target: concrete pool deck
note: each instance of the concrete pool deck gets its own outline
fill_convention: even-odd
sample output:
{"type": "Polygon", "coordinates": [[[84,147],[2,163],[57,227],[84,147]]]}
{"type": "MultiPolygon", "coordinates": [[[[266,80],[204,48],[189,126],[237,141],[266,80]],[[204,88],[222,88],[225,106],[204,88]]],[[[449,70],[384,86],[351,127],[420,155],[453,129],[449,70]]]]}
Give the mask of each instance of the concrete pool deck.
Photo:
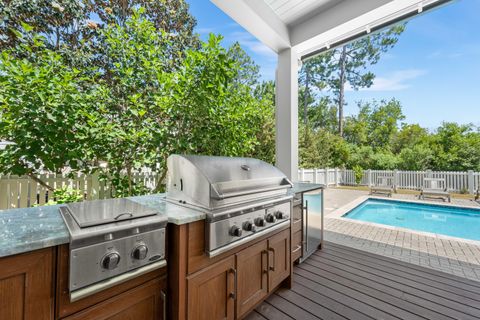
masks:
{"type": "MultiPolygon", "coordinates": [[[[325,240],[331,242],[410,263],[430,268],[480,282],[480,242],[422,232],[341,218],[342,215],[362,202],[368,197],[368,192],[355,190],[333,188],[325,190],[325,240]]],[[[480,208],[478,203],[464,199],[452,199],[452,205],[480,208]]],[[[414,195],[408,194],[394,194],[391,199],[417,201],[414,195]]],[[[442,203],[442,201],[432,200],[422,200],[423,203],[442,203]]]]}

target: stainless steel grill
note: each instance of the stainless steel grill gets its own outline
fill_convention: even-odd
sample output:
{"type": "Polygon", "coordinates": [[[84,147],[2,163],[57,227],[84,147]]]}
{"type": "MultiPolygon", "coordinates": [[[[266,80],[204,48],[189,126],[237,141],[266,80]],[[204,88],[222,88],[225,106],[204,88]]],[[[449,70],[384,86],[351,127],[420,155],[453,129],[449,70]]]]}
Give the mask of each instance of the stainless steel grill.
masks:
{"type": "Polygon", "coordinates": [[[206,213],[206,251],[210,256],[214,256],[261,235],[279,228],[288,224],[291,211],[291,201],[292,197],[289,193],[292,184],[282,172],[275,167],[258,159],[246,158],[220,157],[181,155],[173,155],[168,158],[167,200],[182,205],[198,209],[206,213]]]}

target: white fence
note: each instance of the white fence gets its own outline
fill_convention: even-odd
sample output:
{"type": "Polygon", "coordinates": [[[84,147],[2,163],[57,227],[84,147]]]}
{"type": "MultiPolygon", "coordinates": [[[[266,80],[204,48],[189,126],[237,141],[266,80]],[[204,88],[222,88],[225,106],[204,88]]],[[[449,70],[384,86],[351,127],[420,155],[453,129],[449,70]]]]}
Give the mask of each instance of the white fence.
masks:
{"type": "MultiPolygon", "coordinates": [[[[7,209],[30,207],[36,205],[43,205],[54,198],[52,193],[46,188],[36,182],[27,176],[21,176],[7,175],[5,176],[0,176],[0,210],[7,209]]],[[[86,199],[90,200],[111,198],[113,193],[113,189],[111,185],[100,179],[98,174],[87,175],[81,174],[76,175],[73,179],[61,174],[42,174],[37,177],[55,189],[65,187],[69,187],[80,190],[86,199]]],[[[142,184],[151,190],[155,188],[158,178],[158,174],[154,172],[139,172],[133,174],[133,181],[138,184],[142,184]]]]}
{"type": "MultiPolygon", "coordinates": [[[[374,184],[380,176],[392,177],[396,188],[401,189],[407,189],[420,190],[423,185],[424,178],[432,178],[445,179],[447,189],[453,192],[464,193],[468,193],[472,194],[480,188],[480,172],[469,171],[465,172],[429,171],[411,171],[389,170],[364,170],[360,185],[368,186],[374,184]]],[[[343,169],[300,169],[298,179],[301,181],[324,184],[328,186],[337,185],[343,185],[350,186],[357,185],[355,179],[355,175],[353,170],[343,169]]]]}

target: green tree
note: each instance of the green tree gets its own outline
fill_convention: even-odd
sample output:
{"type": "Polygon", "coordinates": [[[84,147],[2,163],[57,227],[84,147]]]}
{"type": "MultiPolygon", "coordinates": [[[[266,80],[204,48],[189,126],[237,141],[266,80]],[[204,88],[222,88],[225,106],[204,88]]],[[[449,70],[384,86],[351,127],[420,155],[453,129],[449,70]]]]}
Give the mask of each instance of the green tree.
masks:
{"type": "Polygon", "coordinates": [[[378,102],[374,100],[370,102],[358,102],[359,114],[355,117],[350,117],[347,122],[345,136],[347,141],[360,145],[368,145],[375,149],[384,149],[391,150],[391,145],[398,131],[399,122],[405,119],[400,102],[395,99],[388,101],[385,100],[378,102]]]}
{"type": "Polygon", "coordinates": [[[228,50],[228,54],[230,58],[238,63],[238,72],[237,76],[235,80],[241,85],[247,85],[254,88],[259,84],[260,73],[259,75],[260,68],[246,52],[242,49],[241,45],[236,41],[228,50]]]}
{"type": "Polygon", "coordinates": [[[0,57],[0,136],[15,143],[0,152],[0,172],[21,175],[27,175],[52,191],[53,187],[38,179],[38,173],[43,170],[58,173],[66,166],[76,169],[84,168],[86,163],[91,163],[95,158],[89,147],[92,136],[92,128],[96,125],[89,121],[89,115],[95,112],[94,108],[96,84],[84,75],[82,71],[66,66],[64,59],[61,55],[47,47],[43,38],[32,35],[34,46],[20,43],[17,48],[3,51],[0,57]],[[36,59],[19,58],[15,55],[20,50],[36,59]]]}
{"type": "Polygon", "coordinates": [[[299,119],[301,119],[304,125],[308,125],[308,110],[311,104],[315,102],[317,94],[316,93],[326,88],[327,84],[327,78],[331,75],[332,69],[330,66],[330,61],[333,56],[333,52],[327,52],[304,61],[299,73],[299,105],[302,106],[299,119]]]}
{"type": "Polygon", "coordinates": [[[322,80],[332,92],[338,107],[338,131],[340,136],[343,136],[344,128],[344,119],[345,91],[347,84],[354,90],[370,87],[373,83],[375,76],[371,71],[368,71],[368,67],[377,63],[380,59],[382,54],[395,46],[398,41],[398,38],[405,29],[405,25],[401,24],[393,27],[385,31],[378,32],[329,51],[323,54],[325,58],[319,60],[323,67],[317,67],[325,74],[322,80]]]}
{"type": "Polygon", "coordinates": [[[275,85],[274,81],[264,81],[255,87],[254,94],[255,99],[261,102],[262,110],[260,115],[264,118],[261,121],[262,125],[257,132],[257,143],[254,150],[250,156],[261,159],[272,164],[275,163],[275,119],[275,85]]]}
{"type": "Polygon", "coordinates": [[[46,40],[33,36],[35,48],[21,41],[22,49],[30,58],[21,58],[7,50],[0,55],[0,136],[16,143],[0,153],[0,171],[5,173],[28,174],[35,179],[39,170],[58,172],[68,165],[75,172],[101,170],[103,178],[113,182],[116,196],[138,194],[147,191],[134,183],[133,170],[146,167],[158,170],[161,176],[156,189],[161,191],[166,173],[166,158],[173,153],[187,153],[235,156],[261,155],[272,162],[273,103],[274,95],[272,83],[256,90],[238,81],[242,63],[221,46],[221,37],[213,36],[199,48],[187,49],[180,68],[168,68],[172,61],[168,51],[170,38],[163,32],[159,32],[151,21],[145,19],[140,8],[121,25],[110,24],[99,31],[105,63],[101,66],[93,64],[87,69],[80,71],[66,62],[63,56],[45,44],[46,40]],[[101,169],[98,163],[107,163],[106,168],[101,169]]]}

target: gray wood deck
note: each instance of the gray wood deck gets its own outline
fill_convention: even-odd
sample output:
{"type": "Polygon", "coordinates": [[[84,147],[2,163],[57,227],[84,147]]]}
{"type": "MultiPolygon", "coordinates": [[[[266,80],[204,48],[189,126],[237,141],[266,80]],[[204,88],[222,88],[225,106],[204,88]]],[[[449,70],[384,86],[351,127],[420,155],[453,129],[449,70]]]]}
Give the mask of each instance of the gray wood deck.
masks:
{"type": "Polygon", "coordinates": [[[252,312],[246,319],[273,319],[277,320],[288,319],[408,319],[480,319],[480,283],[449,274],[332,243],[326,242],[322,250],[318,251],[302,264],[294,268],[293,289],[280,289],[252,312]]]}

